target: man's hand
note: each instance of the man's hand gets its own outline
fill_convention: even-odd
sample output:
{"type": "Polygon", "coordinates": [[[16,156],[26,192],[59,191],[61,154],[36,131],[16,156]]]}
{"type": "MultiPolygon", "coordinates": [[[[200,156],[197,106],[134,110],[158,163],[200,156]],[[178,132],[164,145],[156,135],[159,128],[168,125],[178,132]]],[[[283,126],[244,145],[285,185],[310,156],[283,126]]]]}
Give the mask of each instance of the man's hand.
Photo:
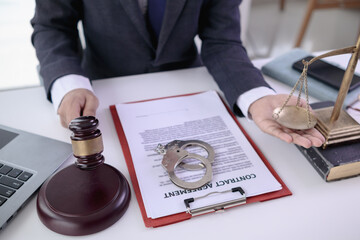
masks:
{"type": "MultiPolygon", "coordinates": [[[[249,112],[253,120],[263,132],[264,132],[279,138],[284,141],[288,143],[294,143],[303,147],[308,148],[312,146],[320,147],[325,141],[325,139],[315,128],[306,130],[293,130],[282,126],[275,121],[272,116],[273,112],[275,108],[283,105],[288,95],[278,94],[280,95],[272,95],[261,98],[250,105],[249,112]]],[[[296,97],[293,97],[289,100],[288,105],[296,105],[297,99],[296,97]]],[[[306,102],[302,101],[300,105],[306,106],[306,102]]]]}
{"type": "Polygon", "coordinates": [[[58,109],[58,113],[60,116],[61,123],[63,127],[68,128],[70,122],[74,119],[81,116],[95,116],[97,107],[98,109],[99,103],[98,98],[90,91],[86,89],[74,89],[66,94],[63,98],[61,103],[58,109]]]}

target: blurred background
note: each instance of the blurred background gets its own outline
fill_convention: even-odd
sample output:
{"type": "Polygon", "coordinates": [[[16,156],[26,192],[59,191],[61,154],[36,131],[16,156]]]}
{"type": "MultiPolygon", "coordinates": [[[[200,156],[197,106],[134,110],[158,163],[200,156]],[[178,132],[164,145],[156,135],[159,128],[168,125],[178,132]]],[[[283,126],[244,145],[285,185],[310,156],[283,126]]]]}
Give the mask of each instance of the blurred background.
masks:
{"type": "MultiPolygon", "coordinates": [[[[244,0],[240,7],[241,12],[242,38],[251,59],[268,58],[274,57],[284,53],[295,47],[296,43],[302,48],[310,52],[334,49],[354,45],[360,32],[360,0],[244,0]],[[309,19],[307,26],[302,29],[303,37],[299,43],[299,36],[303,22],[307,15],[309,19]],[[312,11],[307,11],[311,3],[314,7],[312,11]]],[[[40,84],[36,68],[38,62],[30,39],[32,31],[30,20],[34,15],[35,0],[0,0],[0,90],[36,86],[40,84]]]]}

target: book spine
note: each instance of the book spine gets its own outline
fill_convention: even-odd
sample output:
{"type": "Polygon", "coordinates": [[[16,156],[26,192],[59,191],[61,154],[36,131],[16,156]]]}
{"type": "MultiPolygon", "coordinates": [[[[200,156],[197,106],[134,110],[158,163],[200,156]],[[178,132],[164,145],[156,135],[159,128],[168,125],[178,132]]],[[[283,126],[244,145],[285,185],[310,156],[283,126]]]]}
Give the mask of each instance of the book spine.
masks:
{"type": "Polygon", "coordinates": [[[304,148],[300,146],[296,145],[296,146],[300,151],[306,158],[309,162],[315,169],[324,180],[327,181],[327,177],[332,167],[332,165],[325,160],[325,159],[321,157],[317,151],[312,147],[308,149],[304,148]]]}

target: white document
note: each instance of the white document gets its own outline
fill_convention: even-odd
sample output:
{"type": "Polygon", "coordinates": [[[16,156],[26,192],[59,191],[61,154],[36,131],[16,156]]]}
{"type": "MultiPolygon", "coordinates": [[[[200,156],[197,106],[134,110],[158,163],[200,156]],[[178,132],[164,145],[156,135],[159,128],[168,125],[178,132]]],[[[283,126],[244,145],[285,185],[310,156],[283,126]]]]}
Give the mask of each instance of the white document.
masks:
{"type": "MultiPolygon", "coordinates": [[[[282,188],[281,184],[276,180],[247,140],[225,107],[217,93],[213,91],[182,97],[176,97],[137,103],[117,104],[116,108],[127,139],[145,207],[147,216],[153,219],[185,211],[184,199],[203,196],[211,192],[220,192],[236,187],[242,187],[248,197],[279,190],[282,188]],[[162,156],[155,151],[158,144],[165,145],[174,140],[200,140],[208,143],[215,149],[215,159],[212,165],[213,171],[212,181],[199,189],[191,190],[182,189],[171,182],[165,169],[161,166],[162,156]]],[[[232,194],[216,194],[201,201],[202,206],[240,198],[238,194],[232,194]]],[[[203,171],[180,171],[176,172],[184,181],[197,181],[204,175],[203,171]]],[[[195,208],[199,207],[196,201],[190,207],[195,208]]]]}

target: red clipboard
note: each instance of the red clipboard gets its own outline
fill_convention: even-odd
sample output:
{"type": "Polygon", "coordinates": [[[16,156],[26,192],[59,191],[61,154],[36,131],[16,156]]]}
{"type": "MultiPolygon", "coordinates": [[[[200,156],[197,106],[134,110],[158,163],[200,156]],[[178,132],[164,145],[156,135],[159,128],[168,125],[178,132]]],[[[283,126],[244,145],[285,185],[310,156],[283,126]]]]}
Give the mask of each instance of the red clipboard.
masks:
{"type": "MultiPolygon", "coordinates": [[[[123,128],[116,109],[115,105],[111,105],[110,109],[116,130],[129,172],[131,180],[134,190],[140,209],[144,222],[146,227],[159,227],[190,219],[192,216],[191,214],[184,212],[163,217],[154,219],[150,218],[147,216],[142,196],[140,190],[130,150],[123,128]]],[[[256,202],[260,202],[274,199],[286,196],[292,195],[291,191],[288,188],[282,180],[269,163],[265,157],[249,136],[245,130],[238,121],[235,116],[227,105],[220,96],[228,112],[239,127],[256,152],[262,160],[266,166],[276,179],[281,185],[282,189],[277,191],[246,198],[246,204],[256,202]]],[[[138,101],[136,102],[143,102],[168,98],[188,96],[193,95],[199,93],[193,93],[189,94],[186,94],[153,99],[138,101]]]]}

